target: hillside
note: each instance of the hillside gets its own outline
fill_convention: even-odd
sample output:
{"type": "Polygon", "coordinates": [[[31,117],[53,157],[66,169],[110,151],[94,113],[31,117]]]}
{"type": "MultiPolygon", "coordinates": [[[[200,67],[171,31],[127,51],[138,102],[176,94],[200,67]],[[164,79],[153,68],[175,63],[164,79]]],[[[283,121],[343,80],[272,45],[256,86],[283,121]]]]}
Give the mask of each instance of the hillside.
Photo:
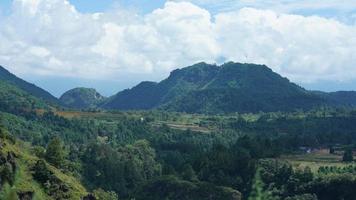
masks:
{"type": "Polygon", "coordinates": [[[26,111],[26,112],[35,110],[36,109],[48,109],[49,107],[45,101],[36,97],[9,83],[4,81],[0,80],[0,111],[3,111],[13,113],[17,113],[26,111]]]}
{"type": "Polygon", "coordinates": [[[18,141],[10,136],[7,131],[1,128],[0,131],[0,175],[1,179],[0,186],[0,199],[35,199],[39,200],[64,199],[80,199],[88,194],[86,190],[77,179],[70,175],[62,172],[62,171],[52,166],[45,161],[37,157],[33,152],[37,149],[23,142],[18,141]]]}
{"type": "Polygon", "coordinates": [[[60,100],[62,104],[71,108],[81,109],[97,107],[95,106],[106,99],[94,89],[90,88],[75,88],[73,89],[68,91],[63,94],[60,98],[60,100]]]}
{"type": "Polygon", "coordinates": [[[238,112],[280,111],[289,111],[299,108],[304,109],[308,109],[328,103],[323,97],[313,94],[282,77],[264,65],[245,64],[229,62],[220,66],[203,63],[199,63],[192,66],[181,69],[174,70],[168,78],[158,83],[148,82],[144,82],[131,89],[120,92],[111,98],[102,107],[108,109],[135,110],[142,109],[162,108],[166,110],[193,113],[215,113],[238,112]]]}
{"type": "Polygon", "coordinates": [[[326,95],[330,103],[336,105],[352,106],[356,106],[356,92],[354,91],[340,91],[336,92],[326,93],[326,95]]]}
{"type": "Polygon", "coordinates": [[[4,68],[5,67],[0,66],[0,80],[4,81],[11,84],[36,97],[44,100],[51,103],[55,103],[55,104],[59,103],[58,99],[53,96],[48,92],[41,88],[36,86],[36,85],[29,83],[19,78],[4,68]]]}

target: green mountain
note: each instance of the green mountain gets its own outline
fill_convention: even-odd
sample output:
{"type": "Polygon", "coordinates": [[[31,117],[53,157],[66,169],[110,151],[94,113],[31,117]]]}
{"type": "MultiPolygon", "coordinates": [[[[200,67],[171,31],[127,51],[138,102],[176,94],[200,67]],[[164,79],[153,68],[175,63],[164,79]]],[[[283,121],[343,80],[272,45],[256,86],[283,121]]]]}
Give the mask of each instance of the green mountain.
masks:
{"type": "Polygon", "coordinates": [[[174,70],[168,78],[158,83],[150,82],[144,82],[131,89],[120,92],[106,102],[102,107],[108,109],[113,109],[130,110],[160,108],[172,111],[176,111],[192,113],[216,113],[239,112],[280,111],[287,111],[299,108],[308,109],[321,105],[327,104],[327,100],[323,97],[310,92],[275,73],[265,65],[245,64],[229,62],[220,66],[200,63],[181,69],[174,70]]]}
{"type": "Polygon", "coordinates": [[[355,107],[356,105],[356,92],[354,91],[339,91],[337,92],[323,93],[324,97],[328,99],[329,103],[329,104],[339,106],[346,106],[355,107]]]}
{"type": "Polygon", "coordinates": [[[59,102],[57,98],[53,96],[48,92],[41,88],[36,86],[36,85],[29,83],[19,78],[4,68],[5,67],[0,66],[0,80],[11,84],[34,96],[36,97],[44,100],[51,103],[58,104],[59,102]]]}
{"type": "Polygon", "coordinates": [[[12,113],[19,113],[32,111],[38,109],[44,109],[48,110],[49,108],[48,104],[43,100],[34,96],[10,83],[0,80],[0,111],[2,111],[12,113]]]}
{"type": "Polygon", "coordinates": [[[68,91],[63,94],[60,98],[61,103],[66,106],[73,108],[81,109],[97,107],[95,106],[101,102],[106,99],[94,89],[90,88],[75,88],[73,89],[68,91]]]}

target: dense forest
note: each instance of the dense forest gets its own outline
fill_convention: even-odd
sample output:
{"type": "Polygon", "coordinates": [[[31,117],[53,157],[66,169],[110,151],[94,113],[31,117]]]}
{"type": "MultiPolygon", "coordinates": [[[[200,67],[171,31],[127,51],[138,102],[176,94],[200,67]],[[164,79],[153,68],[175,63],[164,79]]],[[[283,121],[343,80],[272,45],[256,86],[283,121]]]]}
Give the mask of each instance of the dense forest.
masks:
{"type": "MultiPolygon", "coordinates": [[[[42,169],[47,165],[53,166],[64,173],[69,174],[82,183],[87,192],[82,194],[104,195],[106,199],[263,199],[354,199],[355,195],[353,189],[356,185],[356,166],[351,163],[356,141],[356,111],[346,109],[319,108],[308,112],[243,114],[236,114],[228,116],[190,115],[158,111],[140,112],[72,112],[67,111],[35,113],[1,113],[1,124],[6,133],[17,143],[24,141],[32,145],[29,151],[40,160],[32,166],[34,180],[44,184],[52,179],[50,175],[43,174],[42,169]],[[325,148],[335,153],[351,151],[351,159],[340,162],[340,166],[322,166],[312,170],[308,167],[295,166],[282,155],[307,154],[302,148],[315,149],[325,148]],[[191,121],[190,117],[198,120],[196,126],[211,131],[195,131],[188,128],[175,128],[171,122],[191,121]]],[[[55,199],[58,192],[44,186],[44,193],[55,199]]]]}
{"type": "MultiPolygon", "coordinates": [[[[68,105],[82,102],[72,98],[77,95],[90,106],[80,110],[67,107],[45,98],[41,95],[35,95],[10,81],[2,80],[0,84],[0,199],[84,199],[113,200],[122,199],[157,200],[161,199],[180,200],[207,199],[238,200],[242,199],[253,200],[261,199],[272,200],[356,200],[356,165],[353,161],[356,148],[356,110],[351,106],[320,105],[313,108],[271,112],[247,112],[213,113],[199,114],[171,111],[169,103],[159,109],[128,111],[104,110],[92,105],[98,102],[103,105],[112,99],[106,99],[93,90],[80,88],[67,93],[68,105]]],[[[304,94],[304,90],[281,78],[288,84],[292,91],[299,91],[304,94]]],[[[172,73],[174,77],[191,71],[183,70],[172,73]]],[[[204,74],[210,81],[212,74],[204,74]]],[[[193,69],[200,71],[200,66],[193,69]]],[[[262,72],[268,69],[261,67],[262,72]]],[[[217,70],[213,65],[211,70],[217,70]]]]}

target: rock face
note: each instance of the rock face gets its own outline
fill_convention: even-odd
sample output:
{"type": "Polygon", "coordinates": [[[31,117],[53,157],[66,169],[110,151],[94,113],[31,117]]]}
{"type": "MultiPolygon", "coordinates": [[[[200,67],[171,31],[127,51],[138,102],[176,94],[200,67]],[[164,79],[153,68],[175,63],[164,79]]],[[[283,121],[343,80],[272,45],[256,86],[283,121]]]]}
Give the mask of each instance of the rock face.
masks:
{"type": "Polygon", "coordinates": [[[94,89],[90,88],[75,88],[73,89],[68,91],[63,94],[60,98],[60,100],[62,104],[71,108],[82,109],[93,108],[97,107],[98,104],[105,100],[105,97],[104,97],[94,89]]]}
{"type": "Polygon", "coordinates": [[[7,152],[9,153],[5,154],[2,152],[0,152],[0,189],[4,183],[8,183],[11,185],[13,185],[15,179],[15,175],[17,167],[15,156],[12,152],[7,152]]]}
{"type": "Polygon", "coordinates": [[[30,191],[28,192],[19,192],[17,193],[19,200],[32,200],[34,196],[34,192],[30,191]]]}

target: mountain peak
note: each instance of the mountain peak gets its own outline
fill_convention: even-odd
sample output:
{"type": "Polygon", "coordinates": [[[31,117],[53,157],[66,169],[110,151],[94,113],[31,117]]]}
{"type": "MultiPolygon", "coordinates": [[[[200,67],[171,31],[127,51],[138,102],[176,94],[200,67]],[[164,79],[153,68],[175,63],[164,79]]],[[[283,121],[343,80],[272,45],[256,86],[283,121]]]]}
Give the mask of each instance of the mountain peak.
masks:
{"type": "Polygon", "coordinates": [[[193,113],[220,112],[247,112],[270,111],[279,111],[292,110],[298,108],[308,108],[325,103],[323,99],[316,95],[312,94],[285,78],[274,72],[265,65],[261,65],[242,63],[228,62],[219,66],[215,64],[209,64],[202,62],[183,68],[172,71],[168,78],[158,83],[141,84],[131,89],[120,92],[109,100],[104,108],[113,109],[140,109],[163,108],[169,110],[193,113]]]}
{"type": "Polygon", "coordinates": [[[70,90],[66,92],[60,97],[60,101],[65,105],[69,107],[74,108],[82,109],[96,107],[97,104],[101,102],[106,98],[102,96],[102,95],[95,90],[96,89],[90,88],[79,87],[70,90]]]}

